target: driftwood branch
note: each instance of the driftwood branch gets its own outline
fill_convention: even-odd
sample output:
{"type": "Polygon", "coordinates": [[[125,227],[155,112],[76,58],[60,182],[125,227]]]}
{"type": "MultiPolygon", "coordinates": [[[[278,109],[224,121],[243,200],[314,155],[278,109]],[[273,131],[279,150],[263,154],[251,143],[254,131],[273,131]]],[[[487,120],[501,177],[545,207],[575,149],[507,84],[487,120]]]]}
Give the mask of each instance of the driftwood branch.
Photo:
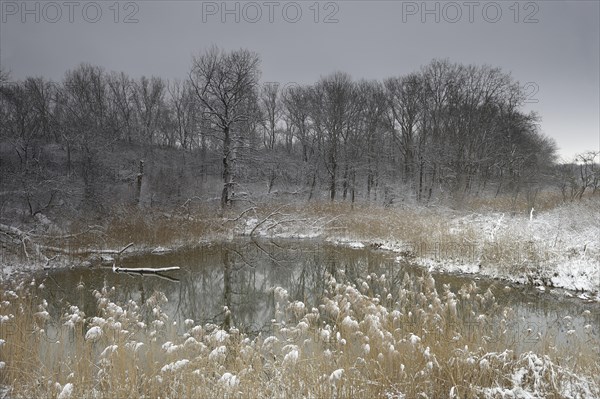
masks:
{"type": "Polygon", "coordinates": [[[173,271],[177,271],[181,268],[177,266],[172,267],[154,268],[134,268],[116,267],[113,263],[113,272],[136,273],[159,273],[173,271]]]}
{"type": "Polygon", "coordinates": [[[118,268],[113,268],[114,273],[122,273],[126,274],[131,277],[134,275],[147,276],[156,277],[173,282],[179,282],[180,280],[176,278],[171,277],[155,271],[151,272],[145,271],[140,271],[144,268],[136,269],[134,268],[123,270],[123,268],[120,268],[122,270],[117,270],[118,268]]]}

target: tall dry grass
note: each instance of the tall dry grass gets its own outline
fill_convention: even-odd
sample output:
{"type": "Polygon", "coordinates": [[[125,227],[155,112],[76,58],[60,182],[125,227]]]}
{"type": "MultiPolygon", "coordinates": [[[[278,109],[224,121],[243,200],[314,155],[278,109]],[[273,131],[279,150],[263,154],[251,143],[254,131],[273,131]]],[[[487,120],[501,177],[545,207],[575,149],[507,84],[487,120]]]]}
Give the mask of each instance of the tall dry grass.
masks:
{"type": "Polygon", "coordinates": [[[264,398],[338,397],[349,398],[485,397],[496,398],[518,396],[589,398],[600,395],[600,367],[597,362],[598,341],[589,330],[577,332],[567,348],[548,341],[538,353],[520,349],[524,337],[510,327],[515,318],[510,308],[500,307],[491,291],[481,291],[475,283],[466,284],[456,293],[446,287],[438,293],[431,275],[394,281],[371,273],[355,286],[329,278],[324,295],[314,305],[294,301],[282,287],[273,289],[273,298],[276,303],[272,333],[249,337],[233,327],[226,330],[215,324],[199,325],[187,319],[184,326],[175,326],[163,309],[168,299],[157,291],[144,302],[112,302],[113,288],[90,292],[81,284],[82,300],[92,295],[97,304],[98,314],[85,316],[76,304],[63,309],[59,315],[46,314],[48,307],[44,300],[32,297],[26,284],[1,294],[2,340],[0,361],[4,362],[0,383],[10,388],[10,397],[81,398],[109,397],[264,398]]]}
{"type": "MultiPolygon", "coordinates": [[[[473,199],[459,210],[441,206],[407,206],[385,207],[373,204],[340,202],[280,203],[275,202],[255,204],[244,202],[222,212],[218,208],[200,204],[190,204],[170,212],[156,209],[126,208],[115,209],[111,216],[101,221],[80,221],[72,224],[68,238],[62,237],[41,239],[44,244],[64,248],[73,254],[86,249],[119,249],[132,242],[134,251],[150,251],[158,246],[175,248],[195,246],[202,242],[229,239],[242,235],[273,237],[319,237],[336,241],[359,241],[396,250],[411,258],[418,258],[440,262],[454,262],[496,276],[517,278],[520,282],[535,278],[542,273],[547,281],[556,272],[550,268],[572,260],[587,264],[600,259],[600,249],[595,242],[592,223],[597,219],[598,197],[559,206],[545,211],[537,207],[530,221],[531,210],[523,207],[516,213],[499,211],[503,209],[515,209],[508,198],[499,198],[492,200],[473,199]],[[575,226],[565,235],[563,225],[575,226]]],[[[20,259],[20,263],[36,261],[30,255],[43,254],[36,263],[47,264],[81,264],[82,256],[74,255],[60,263],[61,255],[53,263],[46,260],[55,254],[51,251],[34,251],[29,244],[35,238],[16,249],[28,248],[30,257],[20,259]]],[[[558,203],[556,195],[546,193],[538,195],[537,201],[553,208],[558,203]]],[[[589,273],[582,267],[581,273],[589,273]]]]}

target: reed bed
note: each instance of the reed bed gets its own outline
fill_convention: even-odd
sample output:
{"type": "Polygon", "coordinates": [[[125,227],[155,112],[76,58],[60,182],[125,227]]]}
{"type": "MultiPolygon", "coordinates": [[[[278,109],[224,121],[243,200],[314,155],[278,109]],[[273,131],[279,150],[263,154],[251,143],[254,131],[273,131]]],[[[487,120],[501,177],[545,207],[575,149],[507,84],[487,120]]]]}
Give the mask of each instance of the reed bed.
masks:
{"type": "Polygon", "coordinates": [[[338,278],[328,277],[324,294],[313,304],[294,300],[284,288],[274,287],[270,291],[276,304],[269,333],[250,335],[242,333],[234,326],[211,324],[200,325],[188,319],[181,325],[172,322],[164,310],[167,300],[164,294],[156,292],[144,301],[133,299],[121,303],[113,302],[115,288],[106,286],[99,290],[88,289],[82,282],[78,287],[81,302],[56,310],[45,300],[32,295],[33,289],[43,290],[35,280],[0,292],[0,383],[11,398],[202,398],[211,397],[234,398],[379,398],[477,398],[545,397],[562,398],[587,398],[600,396],[600,366],[597,361],[599,350],[591,325],[575,334],[567,349],[539,336],[537,352],[521,349],[521,337],[509,328],[515,316],[511,309],[500,306],[490,290],[483,291],[473,281],[454,293],[447,285],[438,293],[432,275],[396,278],[370,274],[352,284],[338,278]],[[82,311],[90,300],[95,304],[94,315],[82,311]]]}

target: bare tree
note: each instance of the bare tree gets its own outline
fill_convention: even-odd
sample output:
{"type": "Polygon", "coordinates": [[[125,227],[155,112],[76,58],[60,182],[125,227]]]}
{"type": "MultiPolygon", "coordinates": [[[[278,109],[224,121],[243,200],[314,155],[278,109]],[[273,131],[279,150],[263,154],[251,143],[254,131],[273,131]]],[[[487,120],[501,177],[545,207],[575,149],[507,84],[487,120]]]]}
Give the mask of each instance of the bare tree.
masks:
{"type": "Polygon", "coordinates": [[[110,130],[108,128],[108,93],[105,73],[101,68],[92,66],[88,64],[82,64],[74,70],[67,72],[59,98],[59,104],[63,134],[63,138],[67,144],[68,160],[68,167],[70,171],[71,155],[71,147],[78,149],[82,157],[80,172],[84,182],[84,204],[91,206],[98,205],[99,178],[102,172],[101,161],[103,152],[107,150],[107,145],[115,139],[107,134],[110,130]]]}
{"type": "MultiPolygon", "coordinates": [[[[357,149],[365,159],[367,199],[370,199],[372,191],[375,191],[375,199],[376,197],[376,190],[379,178],[380,166],[384,159],[382,158],[384,141],[385,117],[388,107],[383,86],[380,82],[374,81],[360,81],[357,86],[360,108],[359,125],[358,129],[362,137],[359,143],[357,143],[357,149]]],[[[352,196],[354,201],[354,185],[353,183],[353,192],[352,196]]]]}
{"type": "Polygon", "coordinates": [[[394,125],[392,129],[394,140],[400,151],[403,161],[403,180],[405,183],[414,181],[417,126],[421,117],[422,109],[421,97],[423,91],[421,75],[414,73],[404,77],[390,78],[385,81],[386,92],[390,108],[393,118],[394,125]],[[396,126],[400,129],[400,134],[396,135],[396,126]]]}
{"type": "Polygon", "coordinates": [[[305,178],[305,183],[309,188],[309,192],[308,201],[312,199],[317,180],[318,168],[317,151],[317,138],[314,127],[312,116],[313,91],[311,87],[307,86],[293,86],[284,91],[283,96],[285,119],[291,134],[297,141],[299,147],[302,173],[305,178]]]}
{"type": "Polygon", "coordinates": [[[592,195],[597,193],[600,183],[600,168],[599,164],[600,152],[596,151],[587,151],[575,156],[572,162],[568,163],[562,163],[555,166],[555,178],[562,193],[564,201],[568,200],[573,201],[576,199],[581,199],[588,189],[592,190],[592,195]]]}
{"type": "Polygon", "coordinates": [[[221,204],[222,208],[229,206],[234,194],[234,171],[236,159],[235,150],[235,144],[232,129],[238,124],[248,119],[246,103],[258,86],[260,60],[258,54],[245,50],[239,50],[228,53],[213,47],[205,53],[193,59],[193,65],[190,74],[190,80],[198,99],[206,109],[204,116],[221,131],[223,166],[223,188],[221,198],[221,204]]]}
{"type": "Polygon", "coordinates": [[[134,98],[135,98],[136,87],[135,82],[124,73],[111,73],[107,79],[110,97],[110,105],[112,113],[111,121],[115,134],[124,139],[131,144],[133,140],[136,111],[134,98]]]}
{"type": "Polygon", "coordinates": [[[25,171],[29,169],[29,164],[33,157],[32,150],[33,142],[39,137],[40,133],[41,127],[34,108],[29,96],[27,88],[24,83],[19,82],[0,87],[0,92],[2,104],[2,117],[0,122],[3,138],[9,142],[18,156],[20,163],[21,169],[25,171]]]}
{"type": "MultiPolygon", "coordinates": [[[[263,134],[263,145],[265,149],[270,155],[271,160],[277,161],[279,157],[275,153],[275,147],[277,140],[277,128],[282,116],[282,109],[280,92],[278,83],[274,83],[268,82],[262,86],[259,95],[259,103],[261,115],[261,122],[263,134]]],[[[268,192],[271,192],[277,176],[278,162],[270,162],[268,170],[268,192]]]]}
{"type": "Polygon", "coordinates": [[[167,87],[170,95],[170,106],[171,110],[174,115],[176,135],[178,145],[185,150],[191,148],[194,142],[196,136],[203,133],[198,129],[198,122],[200,118],[199,114],[200,110],[194,94],[192,86],[189,80],[175,81],[167,87]]]}
{"type": "Polygon", "coordinates": [[[335,200],[339,175],[340,157],[344,155],[340,150],[340,144],[343,137],[350,128],[349,124],[355,122],[351,116],[355,111],[355,95],[354,84],[348,74],[340,71],[323,78],[314,86],[312,112],[315,129],[319,137],[325,166],[329,177],[329,194],[331,201],[335,200]]]}
{"type": "Polygon", "coordinates": [[[158,136],[161,120],[164,110],[164,105],[165,83],[161,78],[153,77],[149,79],[143,76],[135,86],[134,100],[139,120],[139,128],[141,131],[141,139],[146,142],[152,144],[158,136]]]}

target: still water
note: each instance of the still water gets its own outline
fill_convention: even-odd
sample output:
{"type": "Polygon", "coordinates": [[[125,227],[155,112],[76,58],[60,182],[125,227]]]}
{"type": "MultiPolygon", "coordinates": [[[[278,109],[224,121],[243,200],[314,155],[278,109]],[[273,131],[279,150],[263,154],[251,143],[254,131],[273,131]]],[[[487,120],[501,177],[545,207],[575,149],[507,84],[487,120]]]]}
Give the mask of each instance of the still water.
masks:
{"type": "MultiPolygon", "coordinates": [[[[164,292],[169,302],[162,307],[172,321],[183,327],[185,319],[192,319],[198,324],[213,323],[219,325],[229,324],[250,335],[269,330],[275,311],[273,288],[282,287],[288,291],[290,299],[304,302],[309,309],[317,302],[326,287],[327,276],[332,275],[339,281],[347,281],[359,285],[369,275],[385,275],[388,281],[400,283],[404,278],[419,278],[426,272],[421,268],[397,261],[394,254],[366,248],[362,249],[343,248],[319,241],[295,240],[267,241],[238,240],[231,242],[213,244],[194,250],[134,257],[119,261],[120,268],[180,266],[181,270],[160,275],[143,275],[112,272],[112,268],[78,269],[51,273],[43,277],[45,287],[37,294],[49,302],[48,310],[56,323],[60,323],[61,312],[69,305],[77,305],[88,317],[96,315],[96,300],[90,293],[105,286],[114,288],[113,301],[123,303],[131,299],[141,304],[156,291],[164,292]]],[[[434,274],[437,289],[441,292],[443,283],[449,285],[454,292],[475,280],[482,293],[489,289],[501,306],[513,308],[515,316],[507,327],[521,350],[538,350],[544,345],[568,346],[575,338],[588,342],[593,347],[598,347],[600,326],[600,304],[584,302],[575,298],[569,298],[562,293],[542,293],[532,287],[507,286],[505,283],[468,276],[434,274]]],[[[493,333],[497,326],[491,320],[488,330],[493,333]]]]}

